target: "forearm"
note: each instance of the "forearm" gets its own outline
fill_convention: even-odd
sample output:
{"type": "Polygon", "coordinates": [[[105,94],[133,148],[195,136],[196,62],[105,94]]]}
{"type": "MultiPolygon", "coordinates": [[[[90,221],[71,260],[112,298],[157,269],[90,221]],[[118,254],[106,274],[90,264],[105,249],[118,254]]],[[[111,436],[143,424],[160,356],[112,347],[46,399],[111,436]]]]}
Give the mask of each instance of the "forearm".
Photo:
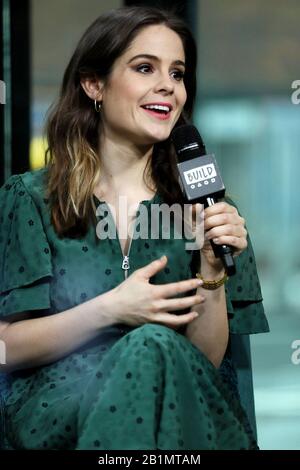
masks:
{"type": "Polygon", "coordinates": [[[110,308],[111,304],[110,291],[68,310],[55,314],[49,316],[7,323],[1,322],[0,339],[5,343],[6,349],[6,364],[1,366],[1,371],[6,372],[33,367],[49,363],[58,360],[72,352],[97,336],[102,328],[114,323],[112,317],[110,308]]]}
{"type": "MultiPolygon", "coordinates": [[[[223,285],[215,290],[208,290],[201,287],[197,288],[197,294],[203,295],[206,299],[204,303],[196,305],[193,309],[200,315],[187,326],[185,334],[190,341],[203,352],[216,367],[219,367],[225,354],[228,342],[229,333],[227,313],[225,289],[223,285]]],[[[217,270],[209,267],[202,262],[201,272],[204,278],[208,280],[219,279],[223,276],[224,270],[217,270]]]]}

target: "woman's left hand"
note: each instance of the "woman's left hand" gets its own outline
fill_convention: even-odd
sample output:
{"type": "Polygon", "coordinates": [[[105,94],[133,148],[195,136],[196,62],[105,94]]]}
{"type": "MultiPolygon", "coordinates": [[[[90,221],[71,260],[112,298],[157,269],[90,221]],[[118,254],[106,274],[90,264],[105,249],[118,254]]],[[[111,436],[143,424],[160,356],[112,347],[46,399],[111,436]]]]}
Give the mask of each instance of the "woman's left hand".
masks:
{"type": "MultiPolygon", "coordinates": [[[[219,202],[211,206],[204,209],[204,229],[205,235],[203,247],[201,249],[201,257],[204,256],[205,260],[211,267],[216,268],[220,265],[220,260],[215,257],[210,241],[213,240],[216,245],[230,245],[233,249],[233,256],[237,256],[247,248],[247,232],[245,228],[245,219],[240,216],[236,208],[226,202],[219,202]]],[[[198,211],[203,211],[203,206],[199,204],[193,206],[193,212],[198,211]]]]}

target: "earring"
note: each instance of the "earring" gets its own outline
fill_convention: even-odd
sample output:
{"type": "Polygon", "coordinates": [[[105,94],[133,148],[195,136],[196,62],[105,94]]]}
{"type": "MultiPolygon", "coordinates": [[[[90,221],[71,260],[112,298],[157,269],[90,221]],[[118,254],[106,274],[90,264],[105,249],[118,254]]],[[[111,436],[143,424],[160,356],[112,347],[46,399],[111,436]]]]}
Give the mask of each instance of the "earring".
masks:
{"type": "Polygon", "coordinates": [[[98,102],[97,100],[94,100],[94,104],[95,110],[97,113],[100,113],[102,106],[102,102],[98,102]]]}

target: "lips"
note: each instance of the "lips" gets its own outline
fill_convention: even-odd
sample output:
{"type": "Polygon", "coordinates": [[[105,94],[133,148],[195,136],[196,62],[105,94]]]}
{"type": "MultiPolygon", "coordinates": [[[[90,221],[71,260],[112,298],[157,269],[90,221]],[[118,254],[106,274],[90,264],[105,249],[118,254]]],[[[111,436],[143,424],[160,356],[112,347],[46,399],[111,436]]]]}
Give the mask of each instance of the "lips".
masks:
{"type": "Polygon", "coordinates": [[[163,112],[167,112],[165,113],[172,111],[173,107],[172,104],[165,102],[154,102],[150,103],[147,103],[141,106],[145,109],[150,109],[150,108],[154,110],[157,109],[157,110],[163,112]]]}
{"type": "Polygon", "coordinates": [[[160,120],[168,120],[170,117],[173,106],[169,103],[161,103],[155,102],[157,103],[149,103],[141,106],[148,114],[160,120]]]}

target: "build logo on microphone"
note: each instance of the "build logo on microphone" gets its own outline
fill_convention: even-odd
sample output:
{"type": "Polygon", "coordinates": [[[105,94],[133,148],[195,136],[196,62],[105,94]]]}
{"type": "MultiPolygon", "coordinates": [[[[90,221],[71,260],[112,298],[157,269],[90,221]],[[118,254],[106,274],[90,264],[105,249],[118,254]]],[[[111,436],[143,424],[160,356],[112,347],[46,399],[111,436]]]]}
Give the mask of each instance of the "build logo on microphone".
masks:
{"type": "Polygon", "coordinates": [[[210,163],[205,165],[197,167],[187,171],[184,171],[184,175],[185,181],[190,186],[193,190],[197,184],[198,187],[202,187],[202,185],[209,185],[209,183],[215,183],[215,178],[217,174],[214,163],[210,163]]]}

